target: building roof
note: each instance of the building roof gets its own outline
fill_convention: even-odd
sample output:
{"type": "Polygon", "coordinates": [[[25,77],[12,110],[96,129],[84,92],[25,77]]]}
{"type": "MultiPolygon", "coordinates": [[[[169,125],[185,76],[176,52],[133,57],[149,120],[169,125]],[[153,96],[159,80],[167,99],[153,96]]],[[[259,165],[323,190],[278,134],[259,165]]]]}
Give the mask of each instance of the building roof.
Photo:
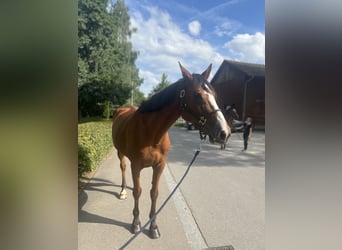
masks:
{"type": "Polygon", "coordinates": [[[248,76],[260,77],[264,77],[265,75],[265,65],[263,64],[257,64],[228,60],[224,60],[219,69],[218,69],[211,82],[215,82],[224,78],[226,74],[225,73],[227,67],[231,67],[236,69],[242,72],[248,76]]]}

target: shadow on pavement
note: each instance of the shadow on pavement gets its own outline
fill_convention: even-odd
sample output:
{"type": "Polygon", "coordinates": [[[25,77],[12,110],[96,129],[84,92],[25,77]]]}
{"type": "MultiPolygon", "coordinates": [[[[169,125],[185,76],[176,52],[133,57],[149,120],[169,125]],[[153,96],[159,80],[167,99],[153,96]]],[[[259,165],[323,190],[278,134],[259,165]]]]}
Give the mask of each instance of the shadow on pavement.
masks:
{"type": "MultiPolygon", "coordinates": [[[[108,224],[113,225],[124,228],[128,231],[131,232],[131,224],[129,223],[124,222],[108,218],[94,214],[90,213],[86,211],[82,210],[83,206],[87,203],[88,197],[87,193],[83,190],[82,190],[79,196],[78,213],[78,222],[91,223],[108,224]]],[[[149,237],[149,231],[148,229],[144,229],[142,233],[149,237]]],[[[104,190],[96,189],[87,189],[90,190],[103,191],[110,194],[113,194],[113,192],[108,192],[104,190]]],[[[133,189],[128,187],[127,187],[129,189],[133,189]]],[[[115,186],[119,186],[117,185],[112,185],[115,186]]]]}
{"type": "MultiPolygon", "coordinates": [[[[249,166],[258,167],[264,167],[265,165],[264,143],[260,142],[260,138],[254,138],[249,144],[249,150],[245,152],[241,151],[243,143],[236,138],[236,137],[228,140],[227,148],[225,150],[221,150],[219,145],[210,144],[206,141],[202,142],[201,147],[201,151],[193,166],[194,167],[251,167],[249,166]]],[[[189,131],[177,128],[174,128],[169,131],[171,142],[171,149],[168,158],[168,163],[178,163],[185,166],[192,158],[195,152],[199,147],[200,143],[198,132],[194,131],[189,131]],[[181,141],[171,140],[174,138],[178,138],[181,137],[181,141]]]]}
{"type": "MultiPolygon", "coordinates": [[[[106,186],[122,187],[119,185],[115,185],[113,184],[109,181],[103,179],[95,178],[91,178],[92,182],[89,182],[85,187],[80,193],[78,199],[78,222],[94,223],[109,224],[114,225],[125,228],[129,231],[130,231],[131,227],[131,224],[124,222],[115,220],[94,214],[90,213],[86,211],[82,210],[83,206],[87,203],[88,199],[88,194],[84,191],[95,191],[107,193],[114,197],[115,196],[118,200],[119,198],[119,193],[106,190],[97,187],[106,186]],[[97,181],[98,182],[93,182],[93,181],[97,181]]],[[[126,188],[132,190],[131,186],[126,188]]]]}

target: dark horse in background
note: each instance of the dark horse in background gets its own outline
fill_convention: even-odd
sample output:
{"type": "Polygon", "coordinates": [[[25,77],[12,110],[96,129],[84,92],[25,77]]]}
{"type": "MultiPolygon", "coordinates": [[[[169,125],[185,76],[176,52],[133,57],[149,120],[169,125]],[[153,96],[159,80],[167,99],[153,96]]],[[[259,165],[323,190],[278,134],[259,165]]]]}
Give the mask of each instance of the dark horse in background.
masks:
{"type": "MultiPolygon", "coordinates": [[[[244,122],[239,120],[239,116],[235,107],[235,104],[227,105],[225,103],[223,113],[226,120],[228,124],[231,129],[232,133],[237,132],[236,126],[237,127],[242,126],[244,122]]],[[[226,147],[227,141],[221,144],[221,150],[224,150],[226,147]]]]}
{"type": "MultiPolygon", "coordinates": [[[[141,224],[139,217],[139,198],[142,191],[140,183],[140,173],[143,168],[149,167],[153,167],[152,188],[150,191],[151,203],[150,218],[156,213],[156,203],[158,195],[158,189],[160,177],[166,164],[166,159],[170,146],[168,130],[177,119],[181,116],[187,121],[197,125],[202,133],[207,134],[211,142],[220,144],[226,141],[230,133],[230,129],[223,115],[216,102],[216,97],[214,89],[207,80],[211,70],[211,65],[201,74],[192,74],[179,63],[183,78],[172,84],[146,101],[141,104],[139,108],[132,106],[127,106],[119,108],[113,113],[113,123],[112,132],[113,142],[119,158],[122,175],[122,189],[120,193],[120,199],[127,199],[125,171],[126,171],[126,157],[130,159],[133,182],[134,207],[133,212],[132,233],[136,233],[140,230],[141,224]]],[[[160,233],[155,219],[151,222],[149,231],[150,237],[155,239],[160,237],[160,233]]]]}

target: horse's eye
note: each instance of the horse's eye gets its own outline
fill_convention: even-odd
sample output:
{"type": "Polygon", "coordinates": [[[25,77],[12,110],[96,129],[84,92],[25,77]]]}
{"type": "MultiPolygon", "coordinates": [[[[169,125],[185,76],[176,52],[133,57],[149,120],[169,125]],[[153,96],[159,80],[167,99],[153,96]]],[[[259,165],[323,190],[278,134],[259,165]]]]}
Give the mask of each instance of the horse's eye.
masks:
{"type": "Polygon", "coordinates": [[[194,95],[195,99],[200,100],[202,100],[202,97],[200,93],[195,93],[194,95]]]}
{"type": "Polygon", "coordinates": [[[194,94],[195,100],[200,102],[203,101],[203,98],[201,94],[200,93],[196,93],[194,94]]]}

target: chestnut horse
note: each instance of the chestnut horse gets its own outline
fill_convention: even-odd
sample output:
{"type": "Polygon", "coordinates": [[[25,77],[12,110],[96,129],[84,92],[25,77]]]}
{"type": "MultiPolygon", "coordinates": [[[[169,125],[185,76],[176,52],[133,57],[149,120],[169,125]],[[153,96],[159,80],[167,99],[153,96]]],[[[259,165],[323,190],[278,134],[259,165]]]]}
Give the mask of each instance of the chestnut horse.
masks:
{"type": "MultiPolygon", "coordinates": [[[[197,125],[203,133],[208,134],[212,143],[220,143],[225,142],[230,133],[230,129],[223,115],[216,102],[214,89],[207,80],[211,70],[211,65],[201,74],[192,74],[179,63],[183,78],[172,84],[146,101],[141,104],[139,108],[132,106],[127,106],[119,108],[114,112],[113,117],[112,137],[118,156],[122,173],[122,188],[120,194],[120,199],[127,199],[125,171],[126,171],[126,157],[128,157],[131,163],[131,169],[133,181],[133,191],[134,203],[132,229],[132,233],[137,233],[140,229],[141,225],[139,217],[139,199],[142,190],[140,184],[140,172],[144,167],[153,167],[152,188],[150,192],[151,201],[150,218],[156,213],[156,203],[158,195],[158,189],[160,177],[166,164],[166,159],[170,146],[170,142],[168,134],[168,130],[177,119],[181,116],[186,120],[197,125]]],[[[149,231],[150,237],[154,239],[161,237],[155,218],[151,222],[149,231]]]]}

